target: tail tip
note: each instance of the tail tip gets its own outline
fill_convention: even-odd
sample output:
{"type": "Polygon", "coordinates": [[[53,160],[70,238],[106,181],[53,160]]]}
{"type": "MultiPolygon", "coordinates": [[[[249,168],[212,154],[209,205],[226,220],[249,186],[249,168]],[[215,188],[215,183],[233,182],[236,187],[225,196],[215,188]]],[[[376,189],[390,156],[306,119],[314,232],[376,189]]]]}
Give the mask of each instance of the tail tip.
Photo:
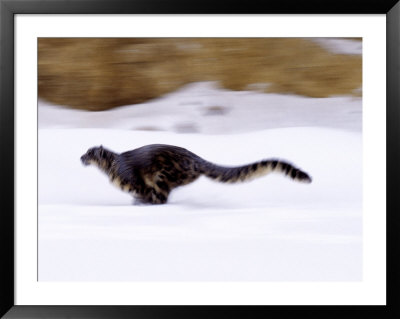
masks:
{"type": "Polygon", "coordinates": [[[299,172],[297,176],[296,175],[296,180],[298,180],[300,182],[308,184],[312,183],[312,178],[308,174],[303,172],[299,172]]]}
{"type": "Polygon", "coordinates": [[[312,182],[312,178],[309,176],[307,176],[307,178],[303,180],[304,183],[311,184],[312,182]]]}

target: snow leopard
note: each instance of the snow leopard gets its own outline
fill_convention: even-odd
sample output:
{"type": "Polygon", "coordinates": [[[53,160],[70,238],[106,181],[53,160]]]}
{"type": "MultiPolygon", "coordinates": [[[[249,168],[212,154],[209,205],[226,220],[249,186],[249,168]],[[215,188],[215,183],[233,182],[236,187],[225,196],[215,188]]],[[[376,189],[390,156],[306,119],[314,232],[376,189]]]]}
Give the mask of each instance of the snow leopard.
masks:
{"type": "Polygon", "coordinates": [[[161,144],[151,144],[118,154],[101,146],[89,148],[85,154],[81,156],[81,162],[85,165],[92,165],[96,166],[107,175],[113,184],[123,191],[131,194],[135,199],[134,203],[151,204],[166,204],[171,191],[176,188],[193,182],[203,175],[215,181],[223,183],[231,183],[246,182],[273,172],[282,174],[295,181],[305,183],[311,183],[312,179],[307,173],[284,160],[271,158],[244,165],[231,167],[218,165],[208,161],[188,150],[177,146],[161,144]]]}

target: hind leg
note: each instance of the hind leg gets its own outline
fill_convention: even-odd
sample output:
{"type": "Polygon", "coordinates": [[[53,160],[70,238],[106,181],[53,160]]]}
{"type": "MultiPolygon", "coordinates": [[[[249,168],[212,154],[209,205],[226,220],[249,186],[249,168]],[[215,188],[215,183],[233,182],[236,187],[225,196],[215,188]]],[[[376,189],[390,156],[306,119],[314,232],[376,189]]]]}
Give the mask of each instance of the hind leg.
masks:
{"type": "Polygon", "coordinates": [[[133,205],[138,206],[146,205],[151,204],[147,202],[141,197],[139,197],[135,196],[132,203],[133,205]]]}
{"type": "Polygon", "coordinates": [[[168,193],[163,192],[159,191],[152,187],[147,187],[143,192],[142,194],[136,194],[134,204],[161,204],[165,204],[167,201],[168,197],[168,193]]]}
{"type": "Polygon", "coordinates": [[[153,204],[164,204],[167,202],[169,193],[170,193],[170,188],[166,182],[164,182],[164,179],[159,176],[155,175],[156,176],[145,176],[142,180],[136,181],[135,186],[135,190],[131,193],[134,198],[134,205],[153,204]]]}
{"type": "Polygon", "coordinates": [[[149,180],[147,180],[147,193],[145,197],[147,202],[154,204],[163,204],[167,202],[168,197],[171,190],[171,188],[170,184],[167,179],[164,175],[158,172],[149,180]]]}
{"type": "Polygon", "coordinates": [[[154,188],[152,188],[149,193],[148,200],[151,204],[164,204],[166,203],[168,198],[168,194],[166,194],[160,191],[158,191],[154,188]]]}

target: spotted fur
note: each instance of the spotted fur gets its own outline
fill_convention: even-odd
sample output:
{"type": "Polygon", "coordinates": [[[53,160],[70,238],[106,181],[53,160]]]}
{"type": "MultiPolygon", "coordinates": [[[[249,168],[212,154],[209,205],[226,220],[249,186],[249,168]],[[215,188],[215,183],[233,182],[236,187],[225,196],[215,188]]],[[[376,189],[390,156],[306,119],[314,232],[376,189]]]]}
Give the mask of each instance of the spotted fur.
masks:
{"type": "Polygon", "coordinates": [[[229,183],[244,182],[274,172],[281,173],[298,182],[311,183],[311,176],[287,162],[276,159],[264,160],[246,165],[234,167],[227,167],[214,164],[181,147],[159,144],[152,144],[119,154],[115,153],[100,146],[91,148],[80,158],[84,165],[94,165],[108,175],[112,183],[122,190],[129,193],[139,202],[153,204],[163,204],[167,202],[169,194],[174,188],[188,184],[194,181],[202,174],[218,182],[229,183]]]}

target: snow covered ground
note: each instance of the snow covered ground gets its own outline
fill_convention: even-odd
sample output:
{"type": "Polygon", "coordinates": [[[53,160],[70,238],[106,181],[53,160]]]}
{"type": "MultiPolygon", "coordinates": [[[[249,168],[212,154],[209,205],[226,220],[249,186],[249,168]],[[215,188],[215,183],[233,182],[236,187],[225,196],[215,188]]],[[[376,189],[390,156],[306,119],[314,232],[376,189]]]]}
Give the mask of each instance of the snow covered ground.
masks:
{"type": "Polygon", "coordinates": [[[247,92],[233,92],[220,89],[212,83],[195,83],[164,97],[144,104],[121,107],[110,111],[93,113],[62,108],[40,101],[39,109],[39,280],[50,281],[356,281],[362,279],[362,142],[361,125],[362,103],[360,98],[342,97],[315,99],[296,96],[247,92]],[[204,178],[172,192],[168,204],[156,206],[134,206],[130,197],[112,186],[105,175],[93,167],[82,167],[79,158],[89,147],[102,144],[118,153],[151,143],[162,143],[182,146],[215,163],[229,165],[243,164],[270,157],[287,159],[313,176],[313,184],[299,184],[279,175],[270,175],[247,183],[232,185],[220,184],[204,178]]]}
{"type": "Polygon", "coordinates": [[[216,82],[202,82],[187,85],[175,92],[169,94],[164,97],[133,106],[124,106],[107,111],[94,112],[64,108],[40,100],[38,116],[40,128],[104,128],[149,131],[170,131],[180,133],[201,133],[206,134],[239,133],[274,128],[304,126],[337,128],[354,131],[361,131],[361,99],[353,97],[311,98],[293,95],[271,94],[260,93],[252,91],[232,91],[221,89],[216,82]]]}

